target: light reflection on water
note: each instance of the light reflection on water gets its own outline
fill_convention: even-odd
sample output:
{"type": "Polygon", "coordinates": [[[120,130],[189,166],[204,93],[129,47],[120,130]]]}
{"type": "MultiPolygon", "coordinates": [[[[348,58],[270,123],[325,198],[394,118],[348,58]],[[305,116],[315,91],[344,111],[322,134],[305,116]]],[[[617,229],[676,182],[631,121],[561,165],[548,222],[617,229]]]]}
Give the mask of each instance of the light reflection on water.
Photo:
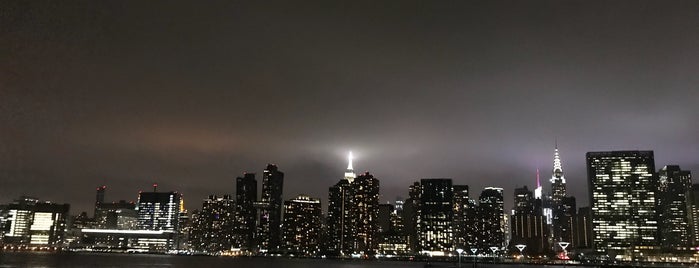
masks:
{"type": "MultiPolygon", "coordinates": [[[[371,268],[387,267],[392,268],[422,268],[426,266],[424,262],[374,261],[348,260],[295,259],[281,258],[251,258],[243,257],[239,258],[223,257],[190,256],[154,255],[126,254],[73,253],[22,253],[6,252],[0,254],[0,267],[28,267],[39,268],[74,267],[194,267],[213,268],[217,267],[248,268],[371,268]]],[[[536,267],[531,265],[495,264],[487,264],[479,263],[478,267],[496,268],[503,267],[511,268],[524,267],[536,267]]],[[[456,267],[456,263],[433,263],[434,268],[456,267]]],[[[472,268],[474,264],[468,263],[463,263],[462,268],[472,268]]],[[[550,267],[563,267],[561,266],[546,266],[550,267]]]]}

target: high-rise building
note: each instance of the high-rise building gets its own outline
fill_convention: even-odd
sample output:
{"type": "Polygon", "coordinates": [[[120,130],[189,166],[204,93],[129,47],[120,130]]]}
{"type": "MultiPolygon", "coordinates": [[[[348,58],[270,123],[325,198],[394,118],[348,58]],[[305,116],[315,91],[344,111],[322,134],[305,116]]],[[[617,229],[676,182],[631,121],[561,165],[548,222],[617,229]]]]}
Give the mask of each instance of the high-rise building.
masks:
{"type": "Polygon", "coordinates": [[[106,229],[129,229],[128,222],[137,219],[137,213],[135,210],[135,203],[122,200],[118,202],[104,202],[103,199],[96,211],[94,221],[97,228],[106,229]],[[121,221],[121,226],[118,225],[121,221]]]}
{"type": "Polygon", "coordinates": [[[688,210],[690,214],[690,228],[692,236],[692,244],[699,244],[699,184],[693,184],[691,193],[689,199],[691,203],[688,206],[688,210]]]}
{"type": "Polygon", "coordinates": [[[679,166],[675,165],[669,165],[664,167],[658,172],[659,182],[659,189],[657,198],[658,204],[659,221],[661,245],[665,250],[685,250],[692,245],[691,210],[691,200],[690,200],[692,188],[691,174],[689,171],[681,170],[679,166]]]}
{"type": "Polygon", "coordinates": [[[408,240],[404,227],[402,215],[404,202],[400,199],[398,199],[395,206],[390,204],[379,204],[379,214],[378,223],[379,227],[378,240],[379,238],[378,247],[378,253],[386,255],[398,255],[407,253],[408,247],[408,240]]]}
{"type": "Polygon", "coordinates": [[[490,247],[496,247],[500,248],[505,247],[505,218],[503,189],[495,187],[486,187],[479,197],[479,202],[478,211],[480,223],[479,237],[477,247],[484,251],[489,250],[490,247]]]}
{"type": "Polygon", "coordinates": [[[352,254],[374,254],[378,245],[377,228],[378,230],[379,181],[372,174],[366,173],[355,177],[352,167],[352,156],[350,152],[348,169],[345,173],[345,177],[335,185],[329,188],[329,198],[327,223],[328,227],[328,249],[331,254],[347,255],[352,254]]]}
{"type": "Polygon", "coordinates": [[[342,179],[336,184],[329,188],[327,224],[328,232],[327,239],[328,244],[327,246],[330,254],[339,255],[347,255],[354,252],[354,236],[356,232],[355,218],[356,210],[353,205],[354,192],[350,182],[346,179],[342,179]]]}
{"type": "Polygon", "coordinates": [[[407,241],[407,250],[411,252],[419,252],[418,243],[418,232],[417,228],[418,216],[418,208],[420,200],[419,198],[420,194],[420,182],[416,182],[409,186],[409,198],[404,202],[403,207],[401,214],[401,218],[403,219],[403,229],[406,235],[407,241]]]}
{"type": "Polygon", "coordinates": [[[418,242],[420,253],[432,255],[442,255],[449,254],[453,249],[453,234],[454,197],[453,193],[452,180],[447,178],[436,178],[432,179],[420,179],[420,192],[419,196],[417,230],[418,230],[418,242]]]}
{"type": "Polygon", "coordinates": [[[592,229],[591,208],[589,207],[582,207],[578,209],[578,212],[575,217],[576,221],[574,230],[576,235],[574,240],[576,249],[589,249],[593,247],[593,233],[592,229]]]}
{"type": "Polygon", "coordinates": [[[320,249],[320,240],[322,217],[322,207],[319,199],[314,198],[304,195],[300,195],[295,198],[284,202],[284,221],[282,233],[282,241],[284,249],[296,255],[303,256],[317,256],[320,249]]]}
{"type": "Polygon", "coordinates": [[[454,234],[453,243],[454,248],[468,249],[469,243],[469,238],[473,233],[470,218],[469,189],[468,185],[453,185],[453,217],[454,221],[453,226],[453,230],[454,234]]]}
{"type": "Polygon", "coordinates": [[[2,223],[3,243],[9,244],[26,245],[61,246],[64,241],[64,235],[66,228],[66,219],[68,215],[69,208],[69,204],[57,204],[49,202],[41,202],[35,198],[23,196],[3,208],[3,218],[2,223]]]}
{"type": "Polygon", "coordinates": [[[102,185],[104,186],[101,186],[97,187],[96,192],[96,198],[94,211],[93,218],[97,219],[99,216],[99,211],[98,211],[105,199],[106,186],[102,185]]]}
{"type": "Polygon", "coordinates": [[[378,217],[377,222],[378,230],[376,230],[380,233],[387,232],[391,227],[391,216],[395,209],[393,205],[391,204],[379,204],[378,209],[378,217]]]}
{"type": "Polygon", "coordinates": [[[257,213],[254,205],[257,199],[257,182],[255,178],[255,173],[244,173],[242,177],[236,177],[236,204],[235,217],[236,221],[234,233],[233,247],[251,250],[254,246],[254,239],[257,213]]]}
{"type": "Polygon", "coordinates": [[[178,192],[155,192],[140,192],[135,208],[138,213],[138,228],[142,230],[171,231],[174,232],[178,232],[180,195],[178,192]]]}
{"type": "Polygon", "coordinates": [[[275,250],[279,247],[281,235],[281,223],[283,184],[284,173],[280,172],[277,166],[269,163],[263,173],[262,191],[261,208],[257,233],[257,245],[261,251],[275,250]]]}
{"type": "Polygon", "coordinates": [[[368,172],[356,177],[352,185],[354,189],[354,205],[356,208],[356,227],[356,235],[355,250],[368,254],[374,254],[378,247],[378,233],[379,191],[379,180],[368,172]]]}
{"type": "Polygon", "coordinates": [[[563,173],[561,161],[557,145],[556,143],[554,154],[553,168],[552,172],[552,176],[550,180],[551,184],[551,191],[552,201],[554,205],[560,204],[562,200],[566,195],[566,181],[563,173]]]}
{"type": "Polygon", "coordinates": [[[609,250],[646,249],[652,249],[658,245],[658,220],[656,210],[656,192],[658,188],[658,181],[655,175],[655,165],[652,151],[612,151],[610,152],[588,152],[586,156],[587,164],[588,187],[591,204],[594,249],[601,253],[609,250]]]}
{"type": "Polygon", "coordinates": [[[525,249],[528,254],[540,254],[548,252],[549,247],[548,238],[549,229],[541,210],[535,210],[535,200],[531,191],[525,185],[524,187],[515,189],[514,192],[515,207],[511,216],[510,227],[511,232],[510,251],[515,251],[514,245],[521,244],[528,245],[525,249]]]}
{"type": "Polygon", "coordinates": [[[567,249],[571,249],[575,246],[573,229],[574,223],[574,216],[576,212],[575,198],[566,195],[566,182],[563,171],[557,144],[556,144],[554,152],[554,157],[551,181],[551,190],[549,206],[551,213],[551,220],[552,237],[551,241],[554,246],[556,251],[564,251],[558,245],[559,242],[566,242],[571,244],[567,249]]]}
{"type": "Polygon", "coordinates": [[[190,239],[190,245],[195,251],[213,253],[230,250],[232,246],[235,215],[235,201],[228,195],[219,196],[211,195],[208,198],[203,200],[202,209],[193,215],[192,228],[190,239]]]}

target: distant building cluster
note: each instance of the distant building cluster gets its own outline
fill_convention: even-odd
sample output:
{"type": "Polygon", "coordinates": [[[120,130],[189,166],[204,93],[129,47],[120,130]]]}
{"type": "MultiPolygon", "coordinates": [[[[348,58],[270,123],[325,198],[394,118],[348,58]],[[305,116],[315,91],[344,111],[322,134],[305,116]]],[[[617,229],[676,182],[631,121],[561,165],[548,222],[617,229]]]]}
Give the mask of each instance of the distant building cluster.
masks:
{"type": "Polygon", "coordinates": [[[203,201],[201,210],[186,211],[182,194],[175,192],[159,192],[154,184],[152,192],[139,192],[137,202],[106,202],[106,186],[97,187],[93,217],[84,212],[76,216],[69,216],[69,205],[44,202],[32,197],[22,197],[11,203],[0,206],[0,242],[4,250],[22,250],[27,249],[178,253],[184,254],[243,255],[361,258],[380,257],[449,257],[463,254],[507,258],[550,260],[666,262],[697,262],[699,239],[699,185],[692,185],[691,173],[673,164],[656,170],[653,151],[587,152],[586,161],[590,206],[577,208],[575,197],[568,195],[560,153],[555,145],[549,191],[544,192],[538,169],[534,190],[525,186],[514,188],[512,211],[505,211],[503,187],[487,187],[472,197],[469,185],[454,184],[451,178],[422,178],[408,187],[408,199],[398,198],[392,203],[380,203],[380,180],[371,173],[355,174],[350,153],[349,163],[343,177],[329,188],[326,211],[319,199],[302,194],[287,200],[283,199],[284,173],[271,163],[263,170],[260,195],[255,173],[245,173],[235,180],[235,194],[211,195],[203,201]]]}

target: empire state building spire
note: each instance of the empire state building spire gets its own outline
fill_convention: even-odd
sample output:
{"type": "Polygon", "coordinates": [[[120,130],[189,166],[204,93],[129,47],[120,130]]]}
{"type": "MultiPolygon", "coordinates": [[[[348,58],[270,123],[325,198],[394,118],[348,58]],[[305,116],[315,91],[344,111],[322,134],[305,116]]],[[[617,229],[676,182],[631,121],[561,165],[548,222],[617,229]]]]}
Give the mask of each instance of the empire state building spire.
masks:
{"type": "Polygon", "coordinates": [[[353,155],[351,151],[350,150],[348,157],[348,166],[346,171],[344,175],[345,175],[345,179],[347,179],[350,183],[353,182],[356,177],[356,175],[353,171],[353,155]]]}

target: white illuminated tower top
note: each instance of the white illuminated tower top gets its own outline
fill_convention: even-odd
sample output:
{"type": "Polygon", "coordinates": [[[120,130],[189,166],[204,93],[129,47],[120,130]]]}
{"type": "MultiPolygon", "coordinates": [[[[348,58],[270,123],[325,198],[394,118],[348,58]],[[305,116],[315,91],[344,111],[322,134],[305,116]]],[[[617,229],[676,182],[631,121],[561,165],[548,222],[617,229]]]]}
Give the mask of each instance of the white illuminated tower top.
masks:
{"type": "Polygon", "coordinates": [[[344,175],[346,180],[348,180],[351,184],[356,177],[356,175],[353,171],[353,165],[352,160],[353,162],[353,156],[351,151],[350,150],[348,157],[348,166],[346,171],[344,175]]]}
{"type": "Polygon", "coordinates": [[[536,178],[537,182],[537,186],[535,190],[535,199],[542,199],[542,187],[540,181],[539,173],[539,169],[537,167],[537,176],[536,178]]]}
{"type": "Polygon", "coordinates": [[[563,174],[561,162],[559,152],[557,146],[557,142],[556,142],[554,154],[553,171],[552,177],[550,181],[552,182],[550,183],[554,183],[559,180],[560,180],[561,183],[565,184],[566,182],[563,174]]]}
{"type": "Polygon", "coordinates": [[[551,181],[550,179],[551,185],[551,194],[553,202],[557,206],[561,204],[562,200],[566,195],[566,182],[565,178],[563,174],[561,162],[560,157],[557,146],[557,141],[555,145],[554,156],[554,160],[551,181]]]}

